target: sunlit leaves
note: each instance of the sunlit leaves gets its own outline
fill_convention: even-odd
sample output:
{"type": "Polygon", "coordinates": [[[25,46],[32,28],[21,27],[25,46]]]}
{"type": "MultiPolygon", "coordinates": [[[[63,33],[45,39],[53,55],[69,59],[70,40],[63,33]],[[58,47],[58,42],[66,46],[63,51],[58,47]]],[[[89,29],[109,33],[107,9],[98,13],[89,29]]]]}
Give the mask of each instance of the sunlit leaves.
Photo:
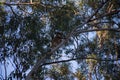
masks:
{"type": "Polygon", "coordinates": [[[79,80],[86,80],[83,74],[82,74],[80,70],[77,70],[74,74],[75,77],[79,80]]]}
{"type": "Polygon", "coordinates": [[[69,64],[64,63],[62,64],[53,64],[51,69],[49,69],[48,73],[50,74],[48,74],[51,78],[55,79],[68,79],[73,76],[69,74],[71,74],[71,73],[69,64]],[[56,76],[56,74],[57,74],[57,75],[56,76]],[[58,77],[59,77],[60,78],[58,78],[58,77]]]}
{"type": "Polygon", "coordinates": [[[93,71],[95,66],[97,65],[97,61],[94,59],[97,59],[97,56],[94,54],[90,54],[86,57],[90,59],[86,59],[86,64],[87,62],[89,66],[87,67],[89,67],[89,71],[92,72],[93,71]]]}

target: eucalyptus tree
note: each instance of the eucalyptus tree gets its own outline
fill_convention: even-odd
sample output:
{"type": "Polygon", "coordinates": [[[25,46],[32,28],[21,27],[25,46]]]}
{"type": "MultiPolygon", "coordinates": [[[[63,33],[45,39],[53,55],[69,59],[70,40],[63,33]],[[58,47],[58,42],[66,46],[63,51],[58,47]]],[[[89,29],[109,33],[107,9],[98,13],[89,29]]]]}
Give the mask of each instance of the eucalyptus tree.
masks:
{"type": "Polygon", "coordinates": [[[11,1],[7,0],[0,3],[0,44],[1,42],[0,49],[0,61],[4,66],[4,79],[13,79],[42,80],[52,79],[59,80],[74,80],[75,78],[79,80],[88,80],[97,79],[95,80],[103,79],[107,80],[111,79],[118,80],[120,72],[119,66],[120,50],[120,26],[119,28],[120,23],[119,19],[120,11],[119,5],[120,1],[118,0],[60,0],[21,0],[17,0],[11,1]],[[8,71],[6,66],[7,62],[13,65],[13,71],[10,72],[10,74],[7,74],[8,71]]]}

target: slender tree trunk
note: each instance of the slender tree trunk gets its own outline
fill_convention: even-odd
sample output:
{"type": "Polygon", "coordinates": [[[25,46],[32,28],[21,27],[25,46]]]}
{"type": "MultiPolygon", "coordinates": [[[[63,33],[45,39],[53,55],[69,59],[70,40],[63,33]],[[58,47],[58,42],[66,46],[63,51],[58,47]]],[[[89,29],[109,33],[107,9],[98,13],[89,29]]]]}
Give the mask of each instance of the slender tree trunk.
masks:
{"type": "Polygon", "coordinates": [[[92,74],[93,73],[89,72],[89,80],[92,80],[92,74]]]}

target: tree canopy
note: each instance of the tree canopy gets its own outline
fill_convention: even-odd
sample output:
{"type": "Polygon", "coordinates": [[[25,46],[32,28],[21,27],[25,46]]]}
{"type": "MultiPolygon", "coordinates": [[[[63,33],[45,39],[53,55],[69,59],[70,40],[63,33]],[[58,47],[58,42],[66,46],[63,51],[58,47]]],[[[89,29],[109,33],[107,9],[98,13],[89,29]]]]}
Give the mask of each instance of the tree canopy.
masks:
{"type": "Polygon", "coordinates": [[[0,79],[4,80],[14,80],[12,79],[19,80],[118,80],[120,77],[120,18],[120,0],[5,0],[1,0],[0,5],[0,66],[1,64],[0,71],[1,69],[0,75],[0,79]]]}

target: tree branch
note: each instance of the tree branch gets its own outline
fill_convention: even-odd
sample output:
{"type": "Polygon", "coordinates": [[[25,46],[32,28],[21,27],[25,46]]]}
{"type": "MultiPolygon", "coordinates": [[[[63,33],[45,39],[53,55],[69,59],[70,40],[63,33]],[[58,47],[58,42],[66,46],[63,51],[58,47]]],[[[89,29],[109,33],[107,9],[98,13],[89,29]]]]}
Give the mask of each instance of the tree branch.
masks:
{"type": "Polygon", "coordinates": [[[110,1],[111,0],[106,0],[105,2],[101,4],[97,10],[93,13],[87,21],[88,22],[90,22],[93,17],[94,16],[98,13],[101,8],[102,10],[102,8],[106,3],[110,1]]]}
{"type": "Polygon", "coordinates": [[[42,64],[41,66],[53,64],[56,64],[66,62],[77,60],[83,60],[90,59],[98,61],[116,61],[120,60],[120,59],[103,59],[93,58],[89,58],[83,57],[85,58],[76,58],[65,60],[57,61],[46,63],[42,64]]]}
{"type": "MultiPolygon", "coordinates": [[[[76,35],[74,34],[76,30],[79,28],[79,26],[78,27],[73,28],[73,30],[70,33],[69,32],[67,36],[66,39],[61,42],[60,44],[58,44],[58,46],[55,47],[53,50],[51,50],[51,52],[46,53],[47,54],[40,59],[37,60],[36,64],[33,67],[32,70],[28,74],[26,78],[26,80],[30,80],[32,76],[32,74],[36,73],[41,65],[43,65],[48,57],[49,58],[52,54],[54,54],[55,51],[60,48],[64,43],[66,43],[72,35],[76,35]]],[[[96,11],[96,13],[92,15],[87,21],[82,24],[81,24],[82,27],[83,25],[87,24],[93,17],[99,11],[96,11]]],[[[102,6],[104,6],[106,4],[106,2],[104,4],[101,5],[99,9],[100,10],[100,8],[102,8],[102,6]]],[[[79,33],[88,32],[88,31],[83,31],[79,33]]],[[[91,31],[95,31],[95,30],[91,30],[91,31]]],[[[109,1],[109,0],[106,0],[109,1]]],[[[90,32],[90,31],[89,32],[90,32]]]]}
{"type": "MultiPolygon", "coordinates": [[[[47,58],[50,57],[56,50],[59,49],[64,43],[66,43],[69,39],[70,38],[73,32],[70,33],[65,40],[62,41],[57,47],[54,48],[54,49],[53,48],[51,52],[46,53],[47,54],[40,59],[37,60],[37,63],[34,66],[31,71],[30,71],[29,74],[27,75],[26,80],[28,80],[31,79],[31,76],[32,74],[36,73],[40,66],[41,67],[41,65],[49,64],[49,63],[44,63],[46,59],[47,58]]],[[[120,29],[109,29],[109,28],[105,28],[105,29],[92,29],[92,30],[82,30],[82,31],[77,32],[77,35],[79,33],[91,32],[91,31],[111,30],[111,31],[117,31],[117,32],[120,32],[120,29]]],[[[62,62],[67,62],[67,61],[75,60],[76,59],[66,60],[66,61],[62,61],[62,62]]],[[[84,58],[81,58],[81,59],[84,59],[84,58]]],[[[56,63],[56,62],[53,62],[53,63],[56,63]]],[[[74,34],[75,35],[76,33],[74,34]]],[[[110,61],[110,60],[109,60],[110,61]]],[[[61,61],[60,61],[61,62],[61,61]]]]}
{"type": "Polygon", "coordinates": [[[12,12],[15,16],[18,16],[13,9],[11,5],[6,5],[9,6],[12,12]]]}
{"type": "Polygon", "coordinates": [[[23,3],[20,2],[16,3],[10,3],[4,2],[0,2],[0,4],[5,5],[17,6],[18,5],[38,5],[42,7],[46,7],[49,8],[54,7],[52,8],[58,7],[62,7],[60,6],[56,6],[49,4],[44,4],[40,2],[36,2],[28,3],[30,2],[26,3],[25,2],[23,3]]]}
{"type": "Polygon", "coordinates": [[[32,69],[29,73],[26,78],[26,80],[30,80],[31,79],[31,75],[35,73],[36,73],[40,66],[41,65],[45,62],[46,58],[48,58],[59,48],[67,41],[63,40],[58,46],[51,50],[52,51],[45,54],[47,55],[45,55],[40,59],[38,59],[36,63],[32,69]]]}
{"type": "MultiPolygon", "coordinates": [[[[20,3],[10,3],[4,2],[0,2],[0,4],[9,5],[39,5],[41,3],[39,2],[26,3],[24,2],[25,3],[18,2],[20,3]]],[[[43,4],[42,6],[44,6],[43,4]]]]}
{"type": "Polygon", "coordinates": [[[74,34],[78,34],[87,32],[100,31],[106,31],[104,30],[111,31],[120,32],[120,28],[99,28],[101,29],[96,29],[84,30],[79,30],[75,32],[74,33],[74,34]]]}
{"type": "Polygon", "coordinates": [[[120,12],[120,10],[114,10],[108,13],[102,14],[96,18],[90,20],[90,22],[91,22],[98,19],[102,18],[106,16],[110,16],[116,14],[120,12]]]}

